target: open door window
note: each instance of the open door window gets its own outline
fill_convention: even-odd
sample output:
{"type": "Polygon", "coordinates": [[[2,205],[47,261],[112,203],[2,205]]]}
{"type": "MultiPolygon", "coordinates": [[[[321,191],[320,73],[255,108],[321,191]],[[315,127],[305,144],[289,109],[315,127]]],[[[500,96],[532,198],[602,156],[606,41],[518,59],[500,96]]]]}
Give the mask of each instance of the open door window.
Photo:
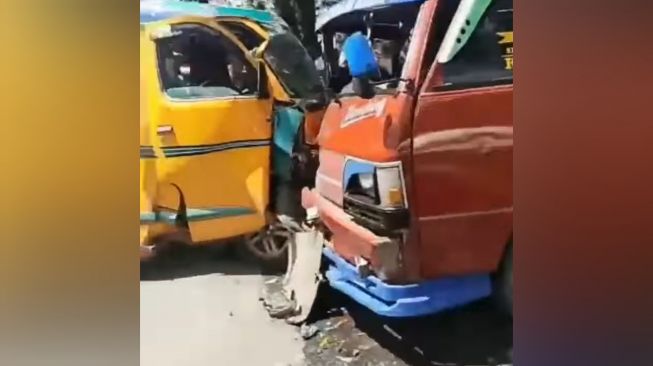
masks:
{"type": "Polygon", "coordinates": [[[226,28],[238,38],[240,42],[244,44],[248,50],[260,53],[256,56],[261,57],[271,69],[290,97],[296,99],[321,99],[325,93],[325,88],[318,71],[308,52],[299,39],[288,31],[272,31],[253,22],[236,20],[218,20],[219,24],[226,28]]]}
{"type": "Polygon", "coordinates": [[[245,22],[241,21],[233,20],[219,20],[219,24],[226,28],[233,34],[237,37],[240,42],[249,50],[252,50],[258,47],[265,41],[265,37],[249,26],[245,22]]]}
{"type": "Polygon", "coordinates": [[[161,85],[167,96],[173,99],[193,100],[197,99],[246,96],[254,96],[257,92],[257,70],[246,58],[241,49],[223,34],[210,27],[198,24],[187,23],[171,25],[171,36],[157,38],[157,57],[159,65],[159,73],[161,85]]]}

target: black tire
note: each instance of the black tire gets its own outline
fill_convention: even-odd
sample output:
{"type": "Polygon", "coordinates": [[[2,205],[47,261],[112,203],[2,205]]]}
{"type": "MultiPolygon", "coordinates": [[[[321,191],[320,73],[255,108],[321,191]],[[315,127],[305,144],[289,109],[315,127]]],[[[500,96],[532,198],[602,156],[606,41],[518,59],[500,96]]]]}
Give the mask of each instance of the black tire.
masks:
{"type": "Polygon", "coordinates": [[[240,257],[246,260],[256,262],[262,268],[265,273],[274,273],[283,272],[287,269],[288,253],[288,245],[286,244],[284,248],[280,252],[273,256],[265,255],[267,256],[262,255],[247,243],[248,238],[244,238],[244,240],[236,245],[237,251],[240,257]]]}
{"type": "Polygon", "coordinates": [[[494,292],[496,301],[500,309],[512,317],[513,303],[513,246],[511,241],[504,254],[501,265],[494,282],[494,292]]]}

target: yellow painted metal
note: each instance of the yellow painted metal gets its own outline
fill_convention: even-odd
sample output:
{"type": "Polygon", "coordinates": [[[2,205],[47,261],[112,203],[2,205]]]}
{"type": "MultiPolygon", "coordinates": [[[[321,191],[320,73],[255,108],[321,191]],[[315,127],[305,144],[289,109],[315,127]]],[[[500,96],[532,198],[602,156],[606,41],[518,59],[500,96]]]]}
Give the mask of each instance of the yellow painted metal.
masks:
{"type": "MultiPolygon", "coordinates": [[[[273,98],[261,99],[253,97],[222,98],[184,101],[170,99],[162,90],[157,70],[156,47],[150,34],[163,24],[198,23],[211,27],[235,43],[256,68],[256,61],[234,35],[212,18],[192,17],[183,17],[145,25],[141,28],[140,61],[140,104],[140,146],[152,146],[157,158],[144,158],[141,153],[140,173],[141,244],[146,244],[145,239],[152,234],[149,229],[160,231],[160,223],[144,222],[143,218],[160,206],[170,212],[179,208],[180,198],[179,193],[172,183],[181,189],[187,209],[243,208],[252,210],[250,214],[204,220],[188,220],[192,242],[200,242],[231,237],[256,231],[266,224],[265,211],[269,201],[270,145],[230,149],[218,152],[178,157],[165,157],[164,151],[166,147],[193,147],[243,141],[262,141],[271,139],[273,99],[289,101],[289,97],[268,67],[269,91],[273,98]],[[170,126],[172,133],[158,135],[156,129],[170,126]]],[[[267,33],[253,22],[246,22],[252,27],[267,38],[267,33]]]]}

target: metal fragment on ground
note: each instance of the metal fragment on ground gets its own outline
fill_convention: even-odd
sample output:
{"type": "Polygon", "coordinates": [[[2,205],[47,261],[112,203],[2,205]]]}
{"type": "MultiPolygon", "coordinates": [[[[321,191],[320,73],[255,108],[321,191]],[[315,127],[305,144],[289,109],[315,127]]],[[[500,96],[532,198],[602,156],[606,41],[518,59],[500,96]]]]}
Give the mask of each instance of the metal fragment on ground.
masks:
{"type": "MultiPolygon", "coordinates": [[[[338,329],[341,326],[347,322],[347,320],[346,319],[342,319],[335,324],[331,326],[327,326],[324,330],[325,331],[330,331],[338,329]]],[[[327,325],[330,325],[330,323],[327,323],[327,325]]]]}
{"type": "Polygon", "coordinates": [[[319,328],[314,325],[310,325],[304,324],[300,327],[300,333],[303,339],[307,340],[313,337],[319,332],[319,328]]]}

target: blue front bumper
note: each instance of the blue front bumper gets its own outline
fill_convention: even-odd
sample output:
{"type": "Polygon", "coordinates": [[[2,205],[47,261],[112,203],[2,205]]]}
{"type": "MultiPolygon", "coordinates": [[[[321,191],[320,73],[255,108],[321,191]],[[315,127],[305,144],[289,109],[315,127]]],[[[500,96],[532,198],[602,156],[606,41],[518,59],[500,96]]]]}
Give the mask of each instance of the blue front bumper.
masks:
{"type": "Polygon", "coordinates": [[[331,286],[347,295],[362,305],[368,308],[378,315],[390,317],[414,317],[432,314],[457,307],[491,295],[491,283],[489,275],[485,274],[446,278],[405,285],[390,285],[373,276],[365,278],[360,277],[355,267],[329,248],[324,248],[323,253],[331,263],[327,271],[326,276],[331,286]]]}

